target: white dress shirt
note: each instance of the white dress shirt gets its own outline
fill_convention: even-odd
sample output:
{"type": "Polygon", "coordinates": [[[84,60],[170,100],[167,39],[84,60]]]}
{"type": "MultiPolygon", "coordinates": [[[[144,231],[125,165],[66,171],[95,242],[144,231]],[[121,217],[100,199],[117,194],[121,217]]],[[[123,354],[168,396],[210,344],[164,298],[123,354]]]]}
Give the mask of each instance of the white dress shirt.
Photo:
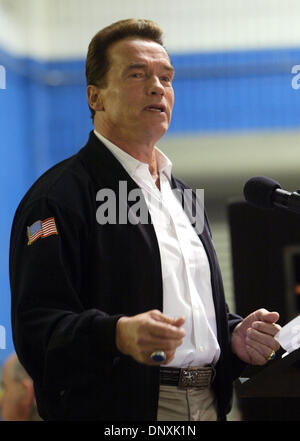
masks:
{"type": "Polygon", "coordinates": [[[157,165],[160,181],[160,191],[156,186],[153,178],[150,173],[148,164],[135,159],[94,130],[95,135],[99,138],[118,160],[135,182],[141,187],[152,221],[158,241],[161,258],[163,285],[163,313],[172,317],[184,316],[186,320],[183,326],[186,332],[182,345],[177,348],[175,357],[167,366],[178,367],[198,366],[217,362],[220,354],[220,349],[217,339],[216,320],[212,293],[209,262],[201,241],[197,235],[182,207],[172,191],[170,183],[172,163],[159,149],[155,147],[157,165]]]}

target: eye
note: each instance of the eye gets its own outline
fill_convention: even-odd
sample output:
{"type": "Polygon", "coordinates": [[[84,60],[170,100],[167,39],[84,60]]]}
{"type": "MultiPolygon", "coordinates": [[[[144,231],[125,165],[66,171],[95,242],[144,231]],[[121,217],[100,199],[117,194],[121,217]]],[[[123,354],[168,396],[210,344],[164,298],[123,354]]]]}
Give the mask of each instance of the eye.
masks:
{"type": "Polygon", "coordinates": [[[132,73],[130,76],[133,78],[141,78],[143,74],[144,73],[138,72],[134,72],[136,73],[132,73]]]}
{"type": "Polygon", "coordinates": [[[162,76],[161,79],[162,81],[167,82],[171,82],[171,78],[167,76],[162,76]]]}

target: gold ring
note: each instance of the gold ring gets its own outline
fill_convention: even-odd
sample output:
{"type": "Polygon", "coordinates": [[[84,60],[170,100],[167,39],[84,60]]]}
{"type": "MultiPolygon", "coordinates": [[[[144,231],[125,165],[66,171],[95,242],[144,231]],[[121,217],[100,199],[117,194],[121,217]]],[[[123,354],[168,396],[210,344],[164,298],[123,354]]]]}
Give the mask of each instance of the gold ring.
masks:
{"type": "Polygon", "coordinates": [[[272,351],[268,358],[267,357],[267,361],[269,361],[275,357],[275,352],[273,349],[272,351]]]}

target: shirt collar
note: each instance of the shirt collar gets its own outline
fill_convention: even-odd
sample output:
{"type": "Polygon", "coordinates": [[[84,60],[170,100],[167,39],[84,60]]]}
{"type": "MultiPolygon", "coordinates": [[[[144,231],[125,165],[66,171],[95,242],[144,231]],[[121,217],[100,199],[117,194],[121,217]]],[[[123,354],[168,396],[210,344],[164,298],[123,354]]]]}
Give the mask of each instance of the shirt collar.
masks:
{"type": "MultiPolygon", "coordinates": [[[[132,177],[136,174],[137,170],[141,167],[149,169],[148,164],[142,162],[136,159],[111,142],[101,134],[94,129],[94,133],[98,138],[111,152],[126,170],[128,174],[132,177]]],[[[171,180],[172,163],[166,155],[159,149],[155,146],[155,151],[157,162],[158,172],[166,175],[169,180],[171,180]]]]}

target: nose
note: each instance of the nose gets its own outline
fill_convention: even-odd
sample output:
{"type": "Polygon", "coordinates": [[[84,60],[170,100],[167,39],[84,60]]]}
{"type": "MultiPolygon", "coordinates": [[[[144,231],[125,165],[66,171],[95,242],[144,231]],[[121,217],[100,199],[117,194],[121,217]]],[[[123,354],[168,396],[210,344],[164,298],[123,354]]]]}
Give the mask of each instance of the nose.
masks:
{"type": "Polygon", "coordinates": [[[148,83],[148,94],[151,95],[163,95],[165,94],[165,90],[163,85],[161,84],[160,80],[156,75],[155,77],[154,75],[150,77],[148,83]]]}

